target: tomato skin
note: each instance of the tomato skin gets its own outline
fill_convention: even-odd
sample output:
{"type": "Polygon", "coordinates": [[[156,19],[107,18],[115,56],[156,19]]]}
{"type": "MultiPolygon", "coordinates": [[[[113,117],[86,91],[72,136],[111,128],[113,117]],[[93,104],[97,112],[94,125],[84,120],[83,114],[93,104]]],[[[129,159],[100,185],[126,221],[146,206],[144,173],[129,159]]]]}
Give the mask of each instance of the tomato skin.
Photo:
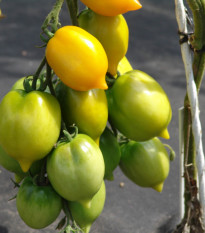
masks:
{"type": "Polygon", "coordinates": [[[99,138],[102,133],[105,129],[108,118],[108,112],[107,99],[104,90],[97,89],[93,89],[88,91],[77,91],[70,88],[65,85],[61,81],[56,88],[56,94],[61,106],[61,108],[63,119],[67,127],[75,123],[81,133],[87,134],[89,136],[99,144],[99,138]]]}
{"type": "Polygon", "coordinates": [[[169,173],[169,157],[167,152],[165,148],[161,142],[158,138],[154,138],[144,142],[139,142],[131,141],[121,147],[121,156],[120,167],[124,174],[131,180],[138,185],[144,187],[149,187],[153,188],[157,191],[162,192],[163,184],[169,173]]]}
{"type": "MultiPolygon", "coordinates": [[[[0,165],[3,167],[7,170],[11,172],[15,173],[15,181],[18,183],[20,183],[22,179],[26,176],[30,176],[29,175],[28,171],[27,173],[23,172],[17,160],[16,160],[10,156],[5,152],[1,146],[0,147],[0,165]]],[[[38,160],[32,164],[30,168],[30,172],[32,175],[33,176],[39,173],[41,169],[42,164],[43,166],[43,162],[42,160],[38,160]]]]}
{"type": "Polygon", "coordinates": [[[167,127],[171,119],[172,112],[169,100],[166,94],[159,84],[155,80],[145,73],[137,70],[133,70],[126,73],[118,78],[111,89],[106,92],[108,101],[108,106],[109,116],[112,123],[120,132],[130,139],[138,141],[145,141],[150,139],[156,136],[160,136],[168,139],[169,135],[167,129],[167,127]]]}
{"type": "Polygon", "coordinates": [[[106,189],[104,181],[103,182],[100,189],[99,190],[94,196],[91,202],[91,204],[90,208],[85,208],[84,206],[77,202],[67,202],[69,203],[69,207],[73,217],[77,224],[80,226],[84,233],[89,233],[91,226],[93,223],[100,215],[103,210],[106,197],[106,189]]]}
{"type": "Polygon", "coordinates": [[[108,89],[107,85],[105,81],[105,77],[108,67],[108,62],[106,54],[100,42],[96,38],[86,31],[79,27],[73,26],[64,26],[56,31],[55,35],[50,39],[47,45],[46,50],[46,55],[47,61],[56,74],[61,80],[64,84],[76,90],[85,91],[96,88],[103,89],[108,89]]]}
{"type": "Polygon", "coordinates": [[[87,31],[97,38],[100,41],[104,48],[108,58],[108,72],[114,76],[117,72],[117,67],[120,60],[124,57],[126,53],[128,48],[129,32],[128,26],[125,19],[123,15],[119,15],[111,17],[104,16],[97,14],[91,10],[88,9],[81,12],[78,18],[79,26],[87,31]]]}
{"type": "Polygon", "coordinates": [[[126,13],[126,12],[140,9],[142,7],[138,0],[120,0],[122,1],[116,0],[97,0],[99,1],[93,0],[81,0],[87,7],[91,9],[95,12],[102,15],[107,16],[115,16],[117,15],[126,13]]]}
{"type": "Polygon", "coordinates": [[[7,94],[3,99],[0,105],[0,143],[7,154],[17,160],[20,164],[23,171],[27,172],[34,161],[39,160],[46,156],[54,146],[59,136],[61,124],[61,115],[60,106],[56,98],[49,94],[44,92],[34,91],[27,93],[22,90],[14,90],[7,93],[7,94]]]}
{"type": "Polygon", "coordinates": [[[111,180],[113,180],[114,179],[113,172],[118,165],[120,161],[121,154],[120,149],[120,147],[115,136],[113,134],[107,127],[102,134],[100,138],[100,148],[102,152],[105,164],[105,172],[104,179],[111,180]]]}
{"type": "Polygon", "coordinates": [[[61,198],[54,190],[51,186],[37,186],[33,181],[31,177],[26,177],[23,182],[18,191],[16,201],[17,209],[20,216],[25,223],[30,227],[36,229],[41,229],[46,227],[55,221],[59,214],[62,208],[62,202],[61,198]]]}
{"type": "Polygon", "coordinates": [[[22,170],[19,164],[15,159],[11,157],[5,152],[1,146],[0,147],[0,165],[6,169],[7,170],[14,173],[16,173],[20,176],[21,174],[22,176],[26,174],[22,171],[22,170]]]}
{"type": "Polygon", "coordinates": [[[117,69],[121,75],[122,75],[127,72],[133,70],[133,68],[126,56],[124,56],[120,61],[118,65],[117,69]]]}
{"type": "Polygon", "coordinates": [[[103,180],[104,174],[104,162],[102,154],[97,144],[88,136],[84,134],[79,134],[70,142],[66,143],[62,143],[48,156],[47,163],[47,171],[48,177],[50,181],[56,192],[67,200],[72,201],[76,201],[81,203],[85,206],[90,206],[90,202],[92,198],[95,194],[100,188],[103,180]]]}

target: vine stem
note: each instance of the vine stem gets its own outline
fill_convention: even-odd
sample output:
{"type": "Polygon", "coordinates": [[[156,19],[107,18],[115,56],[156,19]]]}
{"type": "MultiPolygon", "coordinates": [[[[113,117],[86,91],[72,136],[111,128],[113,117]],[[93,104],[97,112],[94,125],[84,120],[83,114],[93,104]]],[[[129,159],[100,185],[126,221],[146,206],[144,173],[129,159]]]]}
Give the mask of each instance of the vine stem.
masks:
{"type": "MultiPolygon", "coordinates": [[[[190,47],[187,43],[183,43],[182,45],[181,43],[181,48],[182,58],[184,63],[186,76],[187,86],[187,92],[188,98],[190,102],[192,119],[192,130],[194,138],[196,158],[196,164],[198,172],[198,180],[199,194],[199,198],[202,210],[202,217],[203,225],[205,225],[205,215],[204,217],[205,211],[205,170],[204,172],[205,163],[202,142],[202,132],[200,120],[199,116],[198,97],[197,89],[196,84],[194,78],[193,69],[192,67],[193,61],[191,52],[190,47]]],[[[184,5],[183,0],[175,0],[176,12],[176,16],[179,29],[182,32],[187,33],[187,28],[185,8],[184,5]]]]}
{"type": "Polygon", "coordinates": [[[51,68],[47,62],[46,64],[46,78],[47,84],[52,95],[56,97],[55,91],[53,86],[52,79],[51,68]]]}
{"type": "MultiPolygon", "coordinates": [[[[56,2],[54,6],[53,7],[53,8],[44,21],[44,22],[41,28],[43,29],[41,30],[47,34],[47,27],[50,26],[51,26],[52,30],[52,32],[54,32],[58,29],[59,19],[59,14],[61,10],[62,6],[64,2],[64,0],[56,0],[56,2]]],[[[48,36],[49,38],[49,33],[48,36]]]]}
{"type": "Polygon", "coordinates": [[[77,13],[78,15],[78,10],[77,1],[75,0],[66,0],[66,1],[69,11],[72,24],[72,25],[77,26],[79,26],[78,22],[77,13]]]}
{"type": "Polygon", "coordinates": [[[36,72],[33,77],[32,85],[32,89],[35,90],[36,90],[36,86],[37,80],[42,70],[46,63],[46,57],[44,56],[36,72]]]}

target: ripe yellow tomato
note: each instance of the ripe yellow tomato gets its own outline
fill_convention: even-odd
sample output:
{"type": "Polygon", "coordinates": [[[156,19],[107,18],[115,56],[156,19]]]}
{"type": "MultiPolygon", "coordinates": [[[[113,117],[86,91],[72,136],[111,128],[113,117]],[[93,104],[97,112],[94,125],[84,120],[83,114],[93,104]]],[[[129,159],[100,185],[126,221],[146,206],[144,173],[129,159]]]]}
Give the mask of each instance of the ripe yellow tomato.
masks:
{"type": "Polygon", "coordinates": [[[137,0],[81,0],[83,3],[95,12],[102,15],[107,16],[114,16],[125,13],[129,11],[137,10],[141,8],[142,7],[139,1],[137,0]]]}
{"type": "Polygon", "coordinates": [[[108,63],[107,56],[103,47],[99,41],[93,36],[82,28],[74,26],[64,26],[56,31],[55,35],[49,41],[46,48],[46,58],[48,63],[54,71],[64,84],[76,90],[85,91],[96,88],[102,89],[106,89],[108,88],[105,80],[105,76],[108,68],[108,63]]]}
{"type": "Polygon", "coordinates": [[[114,76],[117,72],[117,67],[120,61],[125,55],[128,49],[129,31],[128,26],[125,19],[121,14],[116,16],[110,17],[104,16],[97,14],[90,9],[86,9],[80,14],[78,19],[80,28],[81,27],[90,33],[94,36],[100,41],[104,48],[108,58],[108,72],[114,76]]]}

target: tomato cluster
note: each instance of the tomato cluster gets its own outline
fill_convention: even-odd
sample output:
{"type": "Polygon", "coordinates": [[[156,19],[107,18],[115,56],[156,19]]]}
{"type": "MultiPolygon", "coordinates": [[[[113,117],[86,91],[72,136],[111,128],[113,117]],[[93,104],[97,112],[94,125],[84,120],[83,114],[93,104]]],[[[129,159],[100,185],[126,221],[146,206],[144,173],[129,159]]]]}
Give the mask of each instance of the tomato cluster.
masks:
{"type": "Polygon", "coordinates": [[[157,81],[142,71],[134,70],[126,57],[128,46],[129,32],[127,23],[122,14],[130,10],[135,10],[141,7],[140,3],[136,0],[105,0],[107,1],[81,0],[88,7],[78,15],[79,26],[66,26],[59,28],[48,42],[46,47],[45,54],[47,67],[46,71],[41,73],[19,79],[4,97],[0,104],[0,164],[6,169],[15,173],[16,182],[20,186],[16,198],[17,209],[23,221],[32,228],[41,229],[51,224],[63,209],[66,215],[71,214],[75,222],[81,227],[84,232],[89,232],[91,225],[103,210],[106,193],[104,179],[114,180],[113,172],[118,165],[126,176],[139,186],[153,188],[158,191],[162,191],[163,184],[169,173],[169,157],[163,143],[156,137],[170,138],[167,128],[171,119],[171,107],[167,95],[157,81]]]}

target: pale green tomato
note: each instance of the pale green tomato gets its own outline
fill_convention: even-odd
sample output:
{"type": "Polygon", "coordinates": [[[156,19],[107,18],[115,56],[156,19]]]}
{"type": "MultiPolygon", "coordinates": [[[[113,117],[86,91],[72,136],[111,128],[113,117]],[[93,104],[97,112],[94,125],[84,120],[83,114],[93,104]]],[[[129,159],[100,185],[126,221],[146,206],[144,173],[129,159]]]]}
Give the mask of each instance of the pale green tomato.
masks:
{"type": "Polygon", "coordinates": [[[81,228],[84,232],[85,233],[89,233],[90,231],[91,226],[93,223],[100,215],[103,210],[106,196],[106,190],[105,183],[103,182],[100,189],[94,196],[92,199],[91,203],[90,208],[87,208],[85,207],[81,204],[77,202],[69,202],[69,207],[71,211],[73,217],[76,222],[81,228]]]}
{"type": "Polygon", "coordinates": [[[7,93],[0,105],[0,144],[7,154],[15,159],[19,162],[21,167],[24,172],[27,172],[34,161],[42,159],[51,151],[58,139],[61,127],[61,115],[60,106],[56,98],[49,94],[44,92],[34,91],[27,93],[22,90],[14,90],[7,93]]]}
{"type": "Polygon", "coordinates": [[[150,187],[154,189],[159,192],[162,192],[164,182],[167,177],[169,173],[169,157],[167,152],[164,146],[158,138],[154,138],[151,140],[143,142],[139,142],[131,141],[121,147],[121,156],[120,167],[124,174],[131,180],[138,185],[144,187],[150,187]]]}
{"type": "Polygon", "coordinates": [[[82,134],[78,134],[71,142],[59,144],[48,157],[47,162],[47,171],[48,177],[52,185],[56,191],[60,195],[66,199],[70,201],[76,201],[81,203],[85,206],[89,207],[93,197],[97,192],[100,188],[103,180],[104,174],[104,162],[102,154],[98,146],[89,136],[82,134]]]}
{"type": "Polygon", "coordinates": [[[170,122],[172,114],[171,106],[168,98],[166,94],[160,85],[152,77],[145,73],[141,71],[137,70],[133,70],[124,74],[117,79],[112,87],[106,92],[108,101],[109,120],[118,130],[128,138],[137,141],[145,141],[157,136],[169,139],[169,134],[167,130],[168,125],[170,122]]]}

